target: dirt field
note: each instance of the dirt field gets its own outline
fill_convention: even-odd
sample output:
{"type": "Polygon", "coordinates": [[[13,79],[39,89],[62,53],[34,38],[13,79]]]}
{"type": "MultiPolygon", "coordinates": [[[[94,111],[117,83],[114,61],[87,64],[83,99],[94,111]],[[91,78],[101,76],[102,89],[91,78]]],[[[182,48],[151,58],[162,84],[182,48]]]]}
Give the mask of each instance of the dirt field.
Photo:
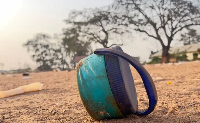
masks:
{"type": "MultiPolygon", "coordinates": [[[[34,82],[40,82],[44,84],[44,89],[41,91],[23,94],[7,98],[0,99],[0,122],[6,122],[11,123],[17,122],[19,123],[50,122],[99,122],[100,121],[94,121],[87,113],[85,109],[82,104],[77,87],[76,76],[76,71],[66,72],[55,72],[35,73],[29,74],[34,79],[24,80],[22,79],[22,75],[0,75],[0,91],[11,89],[34,82]]],[[[193,62],[191,63],[185,63],[173,65],[155,65],[153,66],[145,65],[145,67],[149,72],[154,80],[156,87],[158,95],[158,103],[155,109],[152,113],[147,116],[143,117],[139,117],[134,115],[130,115],[122,119],[118,119],[104,120],[100,122],[114,122],[131,123],[135,122],[139,123],[146,122],[166,122],[170,123],[175,122],[187,123],[192,122],[200,122],[200,62],[193,62]],[[173,84],[166,84],[170,81],[173,84]]],[[[139,107],[144,108],[148,105],[146,97],[146,93],[144,89],[140,78],[138,74],[133,70],[133,74],[135,81],[138,95],[139,107]]]]}

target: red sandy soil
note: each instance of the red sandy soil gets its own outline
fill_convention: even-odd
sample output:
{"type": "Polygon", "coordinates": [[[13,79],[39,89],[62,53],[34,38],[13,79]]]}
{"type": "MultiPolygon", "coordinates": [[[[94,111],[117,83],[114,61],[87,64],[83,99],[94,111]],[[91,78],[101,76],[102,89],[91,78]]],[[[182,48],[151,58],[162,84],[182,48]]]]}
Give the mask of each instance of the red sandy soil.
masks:
{"type": "MultiPolygon", "coordinates": [[[[40,91],[27,93],[22,94],[11,97],[0,99],[0,122],[11,123],[17,122],[21,123],[48,122],[58,122],[62,123],[69,122],[116,122],[129,123],[138,122],[136,123],[148,122],[152,123],[159,122],[166,122],[170,123],[175,122],[182,122],[186,123],[193,122],[200,122],[200,62],[188,62],[190,63],[185,63],[173,65],[152,65],[154,66],[146,65],[144,66],[148,71],[151,75],[155,83],[158,95],[158,101],[157,105],[155,109],[152,113],[147,116],[142,117],[131,115],[121,119],[114,119],[98,121],[93,120],[89,115],[85,109],[81,101],[78,90],[77,86],[76,77],[76,71],[66,72],[68,71],[60,72],[49,72],[33,73],[29,75],[34,79],[23,80],[21,74],[10,75],[0,75],[0,90],[2,91],[15,88],[17,87],[35,82],[40,82],[44,84],[44,89],[40,91]],[[166,84],[170,81],[173,84],[166,84]]],[[[148,106],[148,101],[146,95],[146,93],[141,80],[138,74],[132,69],[138,95],[138,100],[140,109],[143,109],[148,106]]]]}

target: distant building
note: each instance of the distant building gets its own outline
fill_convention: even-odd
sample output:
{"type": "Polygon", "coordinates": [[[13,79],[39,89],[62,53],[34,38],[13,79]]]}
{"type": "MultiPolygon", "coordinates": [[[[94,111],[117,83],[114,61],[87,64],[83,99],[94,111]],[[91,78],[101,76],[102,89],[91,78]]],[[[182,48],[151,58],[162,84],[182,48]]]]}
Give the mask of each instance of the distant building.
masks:
{"type": "MultiPolygon", "coordinates": [[[[176,47],[170,48],[169,53],[170,54],[180,54],[180,57],[184,52],[187,56],[187,60],[193,60],[194,58],[195,57],[200,58],[200,54],[198,53],[198,49],[200,49],[200,43],[197,44],[187,45],[180,47],[176,47]]],[[[162,58],[162,50],[160,51],[155,53],[150,56],[150,59],[154,58],[152,57],[157,57],[162,58]]],[[[174,61],[174,58],[169,59],[172,61],[174,61]]]]}
{"type": "Polygon", "coordinates": [[[0,70],[0,74],[6,74],[7,72],[8,71],[0,70]]]}
{"type": "Polygon", "coordinates": [[[88,56],[75,56],[74,59],[74,70],[76,66],[79,61],[84,58],[88,56]]]}
{"type": "Polygon", "coordinates": [[[23,69],[11,70],[7,72],[13,74],[16,73],[26,73],[31,72],[31,69],[29,68],[25,69],[23,69]]]}

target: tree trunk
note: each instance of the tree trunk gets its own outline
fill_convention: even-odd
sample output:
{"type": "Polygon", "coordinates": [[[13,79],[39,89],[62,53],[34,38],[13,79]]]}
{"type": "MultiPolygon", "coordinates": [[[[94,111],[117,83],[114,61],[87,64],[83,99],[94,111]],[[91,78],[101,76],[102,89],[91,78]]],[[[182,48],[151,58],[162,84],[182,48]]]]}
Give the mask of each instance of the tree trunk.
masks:
{"type": "Polygon", "coordinates": [[[169,61],[169,46],[164,46],[162,49],[162,61],[160,62],[164,63],[168,63],[169,61]]]}

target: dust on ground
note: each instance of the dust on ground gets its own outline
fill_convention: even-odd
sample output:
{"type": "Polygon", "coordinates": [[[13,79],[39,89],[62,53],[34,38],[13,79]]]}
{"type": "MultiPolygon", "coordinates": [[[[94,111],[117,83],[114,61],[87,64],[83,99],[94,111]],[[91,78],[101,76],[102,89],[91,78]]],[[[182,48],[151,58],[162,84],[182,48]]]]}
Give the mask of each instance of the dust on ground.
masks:
{"type": "MultiPolygon", "coordinates": [[[[88,114],[83,105],[80,98],[77,86],[76,77],[76,71],[66,72],[68,71],[60,72],[49,72],[33,73],[29,75],[34,79],[23,80],[22,75],[18,74],[14,75],[0,75],[0,91],[16,88],[16,87],[28,84],[35,82],[40,82],[44,84],[44,89],[41,91],[28,93],[15,96],[7,98],[0,99],[0,122],[21,122],[25,123],[44,122],[57,122],[61,123],[70,122],[119,122],[134,123],[148,122],[152,123],[157,122],[166,122],[170,123],[175,122],[198,122],[200,118],[200,62],[190,62],[186,63],[171,65],[147,65],[143,66],[148,70],[154,81],[157,90],[158,96],[158,101],[157,105],[155,109],[152,113],[147,116],[139,117],[140,116],[130,115],[121,119],[114,119],[98,121],[93,120],[88,114]],[[166,84],[170,82],[173,84],[166,84]]],[[[136,87],[138,95],[139,108],[144,109],[148,106],[148,102],[145,90],[142,83],[141,79],[134,69],[132,68],[136,87]]]]}

